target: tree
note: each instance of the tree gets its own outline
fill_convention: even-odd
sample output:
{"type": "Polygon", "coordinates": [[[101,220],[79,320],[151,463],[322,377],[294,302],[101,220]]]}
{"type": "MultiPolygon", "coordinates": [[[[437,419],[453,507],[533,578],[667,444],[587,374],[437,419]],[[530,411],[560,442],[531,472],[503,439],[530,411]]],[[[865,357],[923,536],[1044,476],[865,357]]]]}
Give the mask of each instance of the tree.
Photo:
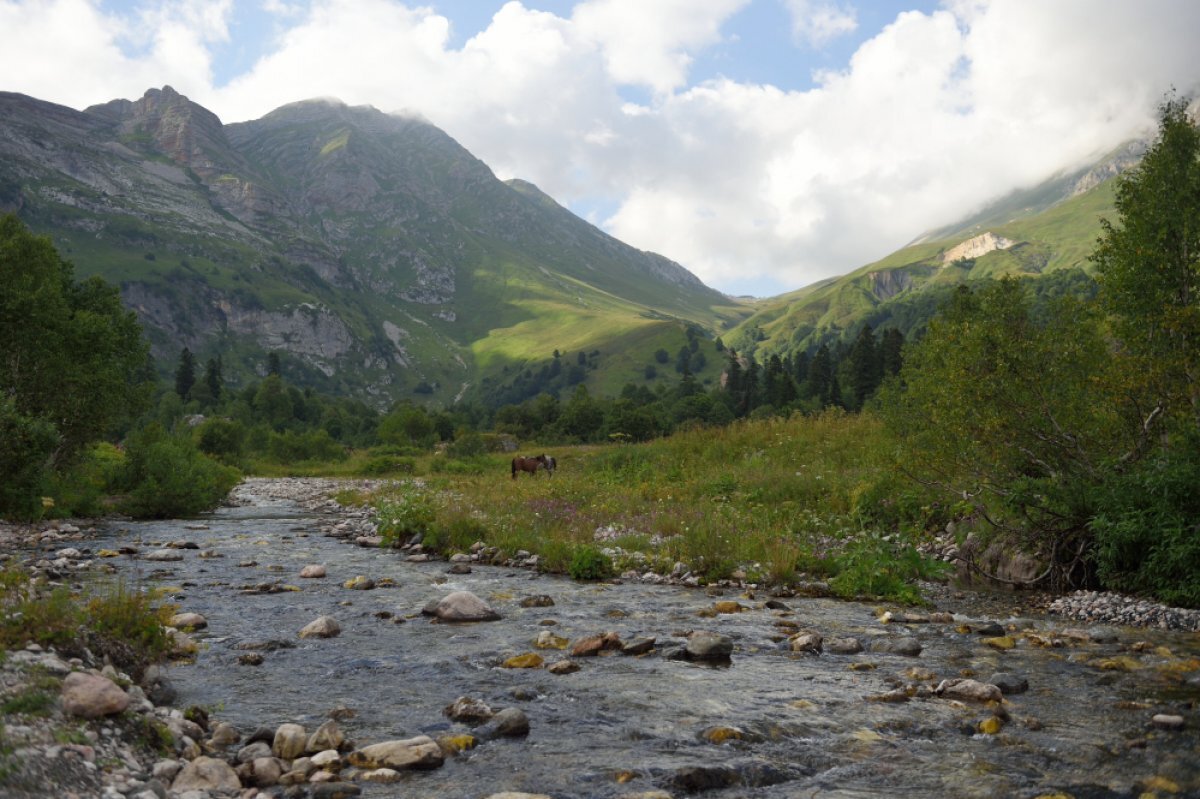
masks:
{"type": "Polygon", "coordinates": [[[564,435],[576,437],[582,441],[592,440],[600,430],[604,422],[604,411],[601,405],[591,397],[585,385],[579,385],[571,397],[562,408],[558,421],[559,428],[564,435]]]}
{"type": "Polygon", "coordinates": [[[219,356],[207,361],[203,379],[214,401],[220,400],[224,384],[222,372],[222,362],[219,356]]]}
{"type": "Polygon", "coordinates": [[[944,490],[951,501],[965,502],[1026,551],[1045,556],[1063,583],[1079,579],[1084,571],[1096,487],[1106,476],[1106,464],[1131,438],[1110,371],[1116,366],[1094,309],[1067,297],[1044,319],[1035,321],[1022,283],[1009,278],[975,292],[962,287],[940,316],[931,321],[927,336],[907,353],[900,380],[889,384],[879,408],[888,424],[902,439],[905,469],[921,481],[944,490]]]}
{"type": "Polygon", "coordinates": [[[281,365],[280,356],[275,352],[268,353],[267,368],[267,372],[268,376],[277,376],[281,375],[281,365]]]}
{"type": "Polygon", "coordinates": [[[57,437],[44,466],[54,471],[70,465],[88,443],[99,439],[149,405],[147,376],[148,348],[135,315],[122,307],[118,290],[96,277],[76,283],[71,264],[61,259],[48,238],[33,236],[13,214],[0,217],[0,394],[9,404],[5,413],[30,432],[29,440],[38,450],[46,441],[47,424],[57,437]]]}
{"type": "Polygon", "coordinates": [[[1128,350],[1142,360],[1138,369],[1152,387],[1154,407],[1146,410],[1149,422],[1151,415],[1189,413],[1193,427],[1200,424],[1200,130],[1190,121],[1185,100],[1169,98],[1160,109],[1159,136],[1137,167],[1118,179],[1115,204],[1120,217],[1118,225],[1102,219],[1103,233],[1092,256],[1100,276],[1102,301],[1114,317],[1116,334],[1128,350]]]}
{"type": "Polygon", "coordinates": [[[190,398],[192,388],[195,383],[195,366],[193,354],[186,346],[181,350],[175,376],[175,392],[185,401],[190,398]]]}
{"type": "Polygon", "coordinates": [[[434,422],[422,408],[406,403],[397,407],[380,421],[378,432],[380,440],[388,444],[426,448],[432,447],[437,436],[434,422]]]}

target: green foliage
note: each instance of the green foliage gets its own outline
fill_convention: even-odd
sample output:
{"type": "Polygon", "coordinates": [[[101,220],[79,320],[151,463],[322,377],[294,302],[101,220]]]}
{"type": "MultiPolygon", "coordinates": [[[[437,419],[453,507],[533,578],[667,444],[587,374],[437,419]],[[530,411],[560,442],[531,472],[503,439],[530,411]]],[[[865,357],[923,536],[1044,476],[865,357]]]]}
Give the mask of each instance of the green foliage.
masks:
{"type": "Polygon", "coordinates": [[[436,510],[433,502],[428,494],[410,489],[376,505],[376,513],[378,520],[378,530],[383,539],[385,546],[392,547],[400,545],[404,539],[417,534],[425,534],[429,529],[436,516],[436,510]]]}
{"type": "Polygon", "coordinates": [[[345,460],[348,456],[346,448],[333,439],[325,429],[317,429],[304,432],[289,430],[280,433],[272,432],[267,440],[266,455],[275,462],[284,464],[302,461],[315,461],[338,462],[345,460]]]}
{"type": "Polygon", "coordinates": [[[127,443],[127,459],[123,482],[129,491],[121,505],[123,511],[137,518],[163,518],[192,516],[216,507],[241,477],[235,468],[223,465],[203,454],[189,437],[168,435],[156,422],[130,436],[127,443]]]}
{"type": "Polygon", "coordinates": [[[31,687],[4,698],[0,705],[0,715],[20,714],[43,717],[48,716],[55,706],[56,698],[54,694],[39,688],[31,687]]]}
{"type": "Polygon", "coordinates": [[[102,437],[109,429],[143,407],[146,397],[144,373],[148,350],[135,315],[122,307],[118,290],[96,278],[76,283],[71,265],[61,259],[48,240],[31,235],[14,215],[0,216],[0,370],[0,429],[5,443],[0,452],[0,514],[31,518],[38,514],[40,493],[51,473],[69,467],[89,443],[102,437]]]}
{"type": "Polygon", "coordinates": [[[943,490],[949,503],[971,498],[973,504],[1028,549],[1049,555],[1079,551],[1092,511],[1089,496],[1103,476],[1107,460],[1132,440],[1129,420],[1120,414],[1122,403],[1107,376],[1115,366],[1092,308],[1065,299],[1044,321],[1033,318],[1022,283],[1006,279],[975,292],[962,289],[940,318],[934,320],[925,339],[909,351],[898,381],[894,381],[879,402],[882,415],[904,444],[904,467],[916,477],[943,490]]]}
{"type": "Polygon", "coordinates": [[[897,545],[879,533],[868,533],[853,540],[834,560],[833,567],[837,574],[829,580],[830,588],[839,596],[850,599],[860,597],[887,598],[912,604],[921,602],[920,592],[911,582],[915,580],[943,579],[951,567],[946,564],[925,558],[911,545],[897,545]]]}
{"type": "Polygon", "coordinates": [[[24,569],[10,563],[0,570],[0,650],[22,647],[29,641],[58,648],[62,652],[73,652],[84,644],[95,654],[109,658],[117,668],[139,675],[146,665],[160,659],[170,648],[163,626],[173,609],[168,606],[157,606],[148,595],[132,590],[122,583],[94,585],[87,594],[76,596],[63,586],[50,590],[32,581],[24,569]]]}
{"type": "Polygon", "coordinates": [[[1194,426],[1200,425],[1200,131],[1188,117],[1186,99],[1168,99],[1161,108],[1159,137],[1137,167],[1119,178],[1116,201],[1120,225],[1103,220],[1103,234],[1092,257],[1099,271],[1104,305],[1114,314],[1116,332],[1125,346],[1139,358],[1135,369],[1167,416],[1186,412],[1194,426]]]}
{"type": "Polygon", "coordinates": [[[379,439],[382,443],[426,449],[432,447],[436,439],[436,433],[433,421],[423,408],[411,405],[401,405],[386,416],[380,422],[378,432],[379,439]]]}
{"type": "Polygon", "coordinates": [[[231,465],[239,462],[244,452],[247,434],[245,426],[239,421],[215,417],[207,419],[195,428],[194,434],[197,445],[201,451],[231,465]]]}
{"type": "Polygon", "coordinates": [[[8,397],[0,396],[0,463],[0,513],[11,518],[30,520],[39,518],[44,511],[42,498],[49,490],[51,457],[59,441],[59,436],[53,424],[42,419],[27,416],[19,412],[8,397]]]}
{"type": "Polygon", "coordinates": [[[575,549],[567,570],[569,575],[576,580],[601,580],[610,577],[613,572],[613,565],[610,558],[597,548],[588,544],[575,549]]]}
{"type": "Polygon", "coordinates": [[[172,643],[165,630],[171,611],[170,607],[156,605],[149,594],[136,590],[119,579],[98,592],[86,605],[87,628],[101,654],[108,655],[117,665],[134,666],[135,674],[148,663],[161,659],[170,651],[172,643]],[[133,650],[131,655],[121,656],[133,650]]]}
{"type": "Polygon", "coordinates": [[[415,470],[415,462],[412,458],[386,455],[380,455],[369,459],[359,468],[362,474],[374,476],[393,474],[413,474],[415,470]]]}
{"type": "Polygon", "coordinates": [[[1200,491],[1200,434],[1193,431],[1174,446],[1118,475],[1105,486],[1091,529],[1095,537],[1095,557],[1100,577],[1111,588],[1132,593],[1153,595],[1171,604],[1200,608],[1200,491]]]}

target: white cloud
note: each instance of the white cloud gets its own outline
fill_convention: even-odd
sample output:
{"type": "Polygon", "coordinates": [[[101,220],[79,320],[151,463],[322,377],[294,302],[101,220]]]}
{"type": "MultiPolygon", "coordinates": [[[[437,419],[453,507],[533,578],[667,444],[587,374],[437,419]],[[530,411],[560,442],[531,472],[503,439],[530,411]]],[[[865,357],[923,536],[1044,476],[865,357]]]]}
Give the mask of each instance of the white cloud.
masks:
{"type": "Polygon", "coordinates": [[[693,59],[692,52],[720,41],[720,29],[725,20],[750,0],[614,0],[587,0],[574,8],[572,22],[582,37],[600,46],[608,73],[616,83],[645,85],[657,92],[667,92],[685,85],[689,66],[693,59]]]}
{"type": "Polygon", "coordinates": [[[820,47],[832,40],[855,31],[858,27],[856,11],[852,6],[814,0],[785,0],[785,4],[792,18],[792,32],[797,41],[805,42],[814,47],[820,47]]]}
{"type": "MultiPolygon", "coordinates": [[[[784,289],[856,268],[1016,187],[1033,184],[1056,169],[1103,152],[1152,122],[1154,106],[1171,84],[1184,91],[1200,88],[1200,63],[1193,56],[1200,5],[1189,0],[1055,0],[952,1],[933,14],[906,12],[861,45],[845,68],[820,74],[816,88],[797,92],[717,78],[697,85],[689,78],[693,58],[722,41],[722,28],[746,0],[585,0],[567,18],[511,1],[498,9],[489,26],[458,49],[450,45],[450,21],[433,9],[389,0],[317,0],[310,4],[266,0],[279,14],[280,33],[257,64],[221,88],[213,84],[211,65],[216,45],[232,35],[230,1],[172,0],[141,16],[118,17],[85,0],[0,0],[0,27],[7,35],[0,62],[8,89],[79,107],[169,83],[230,122],[258,117],[287,102],[320,96],[422,115],[450,133],[503,177],[525,177],[562,201],[612,209],[605,226],[629,243],[673,257],[719,288],[773,279],[784,289]],[[630,85],[648,89],[650,99],[634,103],[621,92],[630,85]]],[[[809,21],[820,7],[849,9],[843,5],[805,3],[809,21]]]]}

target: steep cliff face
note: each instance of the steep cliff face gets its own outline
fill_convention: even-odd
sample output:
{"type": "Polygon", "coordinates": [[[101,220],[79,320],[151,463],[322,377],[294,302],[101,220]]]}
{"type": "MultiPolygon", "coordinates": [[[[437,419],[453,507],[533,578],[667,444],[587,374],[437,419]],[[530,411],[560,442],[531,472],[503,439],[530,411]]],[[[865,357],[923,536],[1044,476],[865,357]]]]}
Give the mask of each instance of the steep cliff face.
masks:
{"type": "Polygon", "coordinates": [[[184,345],[203,356],[220,351],[234,380],[258,372],[268,350],[282,352],[294,378],[323,388],[385,399],[407,396],[414,385],[434,386],[433,401],[450,401],[475,375],[474,352],[485,339],[524,337],[519,346],[491,347],[489,351],[548,356],[560,343],[541,339],[551,330],[592,349],[604,346],[607,317],[614,331],[671,318],[710,326],[730,314],[728,301],[672,261],[626,246],[570,214],[529,184],[507,185],[445,133],[425,122],[323,100],[291,104],[255,121],[230,125],[167,86],[134,101],[117,100],[79,112],[16,94],[0,93],[0,207],[18,212],[35,231],[50,234],[81,274],[99,274],[120,285],[126,302],[141,315],[165,371],[184,345]],[[574,333],[568,307],[587,309],[586,334],[574,333]],[[561,321],[554,325],[535,324],[543,313],[561,321]]]}

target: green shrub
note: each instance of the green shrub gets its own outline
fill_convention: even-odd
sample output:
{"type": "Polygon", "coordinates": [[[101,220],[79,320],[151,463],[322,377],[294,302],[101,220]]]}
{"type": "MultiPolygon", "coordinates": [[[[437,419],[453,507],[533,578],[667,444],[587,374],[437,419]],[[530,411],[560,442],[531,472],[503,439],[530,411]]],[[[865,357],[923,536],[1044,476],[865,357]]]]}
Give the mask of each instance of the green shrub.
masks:
{"type": "Polygon", "coordinates": [[[305,432],[286,431],[282,433],[271,433],[266,447],[268,457],[277,463],[290,463],[300,461],[325,461],[338,462],[343,461],[349,456],[346,448],[331,437],[325,429],[321,428],[313,431],[305,432]]]}
{"type": "Polygon", "coordinates": [[[129,437],[126,467],[123,482],[129,491],[120,509],[136,518],[164,518],[192,516],[216,507],[238,481],[241,474],[235,469],[221,464],[200,452],[190,438],[170,436],[156,423],[129,437]]]}
{"type": "Polygon", "coordinates": [[[52,477],[49,491],[54,500],[54,507],[46,511],[56,516],[75,516],[94,517],[103,515],[108,509],[105,505],[105,497],[118,484],[125,461],[124,455],[114,445],[107,443],[98,443],[86,449],[79,461],[65,471],[52,477]]]}
{"type": "Polygon", "coordinates": [[[404,474],[413,474],[415,470],[415,462],[412,458],[382,455],[370,458],[359,468],[362,474],[374,476],[399,473],[404,474]]]}
{"type": "Polygon", "coordinates": [[[236,464],[244,453],[247,435],[246,427],[238,421],[221,418],[210,418],[196,428],[194,433],[197,444],[201,451],[228,464],[236,464]]]}
{"type": "Polygon", "coordinates": [[[911,582],[920,579],[941,579],[949,568],[946,564],[925,558],[913,546],[893,544],[877,533],[869,533],[849,544],[841,554],[835,557],[834,564],[837,573],[828,583],[837,596],[849,599],[859,597],[883,598],[911,604],[921,603],[922,598],[918,589],[911,582]]]}
{"type": "Polygon", "coordinates": [[[0,714],[6,715],[13,714],[21,714],[33,716],[48,716],[55,705],[56,698],[54,694],[37,688],[30,688],[5,698],[0,704],[0,714]]]}
{"type": "Polygon", "coordinates": [[[435,518],[435,508],[430,498],[426,494],[413,492],[403,494],[396,498],[382,501],[376,506],[379,533],[383,537],[384,545],[390,547],[399,545],[403,539],[416,534],[426,534],[435,518]]]}
{"type": "Polygon", "coordinates": [[[596,547],[587,545],[575,549],[568,567],[568,573],[574,580],[600,580],[610,577],[613,572],[613,566],[610,558],[596,547]]]}
{"type": "Polygon", "coordinates": [[[161,659],[170,651],[172,643],[164,629],[174,607],[155,605],[150,596],[145,593],[131,589],[122,581],[117,581],[90,600],[86,606],[87,628],[97,654],[107,655],[117,667],[135,673],[140,673],[148,663],[161,659]]]}
{"type": "Polygon", "coordinates": [[[0,516],[22,520],[32,520],[40,517],[43,511],[42,498],[48,490],[50,475],[50,457],[60,438],[54,426],[45,420],[28,417],[18,412],[11,400],[0,395],[0,441],[4,442],[0,449],[0,516]]]}
{"type": "Polygon", "coordinates": [[[1150,595],[1170,604],[1200,608],[1200,490],[1200,436],[1193,435],[1191,439],[1111,481],[1105,488],[1097,514],[1090,526],[1095,542],[1094,555],[1099,576],[1107,588],[1126,592],[1150,595]]]}

